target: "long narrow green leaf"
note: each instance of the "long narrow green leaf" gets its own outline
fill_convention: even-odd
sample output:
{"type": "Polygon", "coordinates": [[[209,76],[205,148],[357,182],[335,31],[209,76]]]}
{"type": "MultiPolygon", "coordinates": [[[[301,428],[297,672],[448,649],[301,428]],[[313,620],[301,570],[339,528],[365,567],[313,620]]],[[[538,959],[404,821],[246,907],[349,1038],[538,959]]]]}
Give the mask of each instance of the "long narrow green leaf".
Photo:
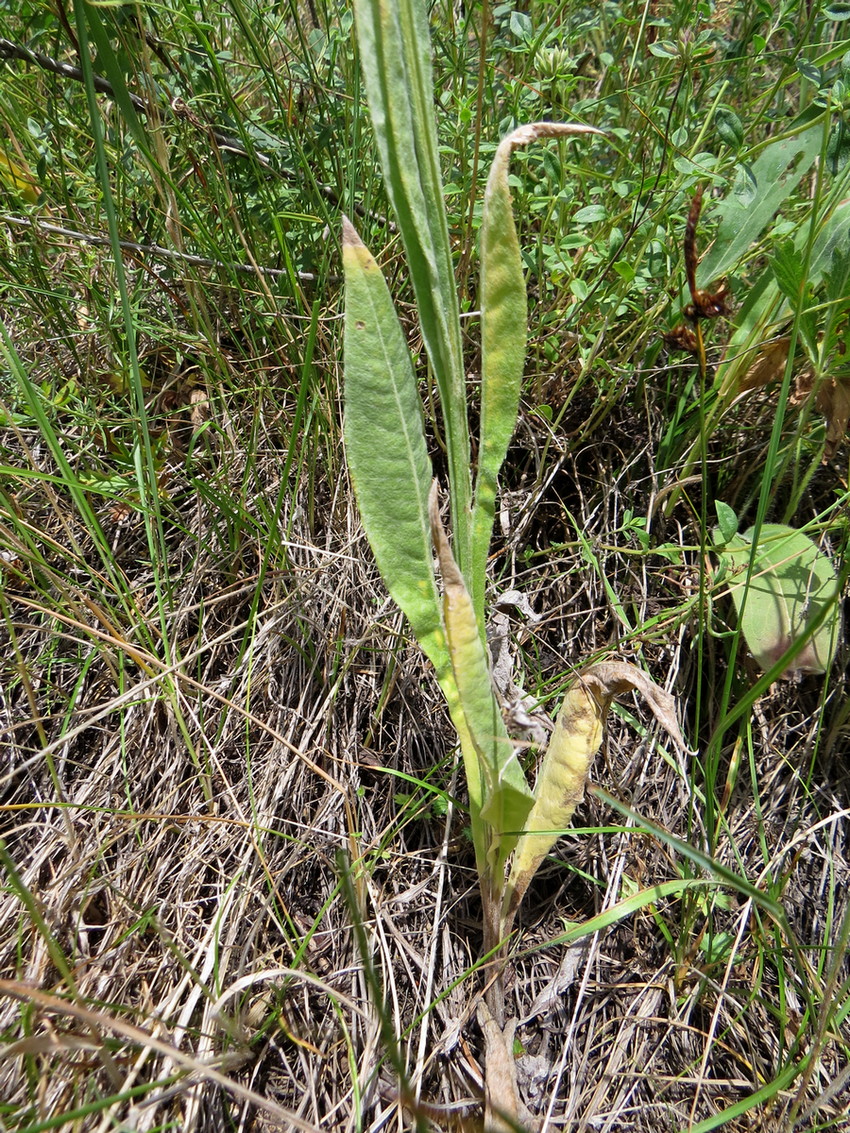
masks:
{"type": "Polygon", "coordinates": [[[508,179],[509,158],[516,148],[540,139],[580,134],[598,134],[602,131],[583,125],[540,122],[518,128],[500,142],[492,163],[484,198],[480,247],[481,267],[480,301],[481,305],[482,347],[480,438],[472,526],[473,534],[471,580],[473,603],[480,627],[484,625],[484,589],[487,557],[492,533],[498,477],[515,427],[519,407],[527,339],[527,301],[519,242],[513,217],[508,179]]]}
{"type": "Polygon", "coordinates": [[[383,275],[351,224],[343,219],[343,259],[345,279],[345,441],[350,472],[366,534],[390,594],[407,617],[416,637],[441,676],[449,666],[433,564],[428,504],[432,472],[425,441],[421,405],[409,351],[383,275]]]}
{"type": "Polygon", "coordinates": [[[751,244],[755,242],[780,207],[806,173],[820,152],[824,128],[818,123],[801,133],[781,139],[767,146],[751,166],[742,166],[732,191],[717,208],[720,223],[715,241],[699,265],[697,279],[700,286],[704,287],[734,268],[751,244]]]}
{"type": "Polygon", "coordinates": [[[429,32],[425,4],[420,0],[355,0],[354,7],[364,80],[386,188],[401,233],[417,305],[422,335],[437,383],[445,425],[450,477],[452,515],[458,559],[465,576],[469,577],[471,480],[469,439],[458,304],[440,168],[434,111],[429,32]]]}
{"type": "Polygon", "coordinates": [[[142,124],[130,95],[123,72],[111,44],[100,14],[95,5],[89,4],[83,10],[77,10],[78,27],[81,14],[84,12],[88,34],[97,51],[98,58],[112,89],[112,95],[123,120],[130,130],[134,139],[147,160],[151,162],[151,152],[150,141],[142,124]]]}

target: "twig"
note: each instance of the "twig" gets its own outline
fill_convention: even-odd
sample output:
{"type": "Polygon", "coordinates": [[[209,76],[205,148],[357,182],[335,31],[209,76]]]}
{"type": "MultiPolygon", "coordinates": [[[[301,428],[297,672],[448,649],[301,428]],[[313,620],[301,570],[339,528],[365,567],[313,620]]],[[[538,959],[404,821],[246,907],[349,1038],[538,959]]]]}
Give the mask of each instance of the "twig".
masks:
{"type": "MultiPolygon", "coordinates": [[[[247,264],[233,263],[193,254],[180,252],[157,244],[143,244],[126,240],[119,240],[119,245],[123,251],[135,255],[145,254],[200,267],[214,267],[246,274],[260,275],[272,278],[296,276],[300,282],[308,283],[317,281],[317,274],[298,271],[294,273],[282,268],[268,268],[247,264]]],[[[29,228],[35,231],[63,236],[92,246],[112,247],[109,236],[83,233],[47,222],[36,221],[29,218],[5,214],[0,216],[0,222],[21,228],[29,228]]],[[[331,275],[326,277],[328,282],[335,283],[341,281],[339,276],[331,275]]]]}
{"type": "MultiPolygon", "coordinates": [[[[4,38],[0,38],[0,59],[16,59],[30,63],[50,72],[78,82],[84,82],[84,72],[79,68],[42,53],[34,51],[4,38]]],[[[99,75],[93,75],[93,83],[96,91],[112,96],[114,92],[110,83],[99,75]]],[[[136,110],[149,115],[150,110],[146,102],[138,96],[130,93],[129,96],[136,110]]]]}

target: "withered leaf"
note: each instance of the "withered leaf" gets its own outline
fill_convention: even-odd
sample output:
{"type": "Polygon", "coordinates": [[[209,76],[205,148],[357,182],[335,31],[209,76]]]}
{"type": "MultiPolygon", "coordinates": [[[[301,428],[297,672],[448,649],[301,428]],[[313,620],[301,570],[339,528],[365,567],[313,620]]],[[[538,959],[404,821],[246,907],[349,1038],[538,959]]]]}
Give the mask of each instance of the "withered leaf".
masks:
{"type": "Polygon", "coordinates": [[[693,330],[684,323],[679,323],[670,331],[661,335],[668,348],[672,350],[679,349],[696,356],[699,352],[697,339],[693,330]]]}
{"type": "Polygon", "coordinates": [[[828,462],[835,454],[840,443],[845,436],[850,418],[850,375],[837,377],[825,378],[816,395],[815,406],[826,418],[827,430],[823,458],[824,463],[828,462]]]}
{"type": "Polygon", "coordinates": [[[766,343],[739,382],[739,392],[743,393],[764,387],[774,381],[781,380],[787,361],[790,342],[790,337],[784,336],[766,343]]]}
{"type": "Polygon", "coordinates": [[[712,319],[728,315],[730,311],[730,297],[727,283],[723,281],[713,290],[709,289],[699,290],[696,285],[696,276],[699,259],[696,243],[696,232],[702,208],[703,187],[699,186],[692,201],[687,218],[684,240],[684,254],[687,280],[692,302],[684,308],[683,313],[686,319],[693,323],[703,319],[712,319]]]}

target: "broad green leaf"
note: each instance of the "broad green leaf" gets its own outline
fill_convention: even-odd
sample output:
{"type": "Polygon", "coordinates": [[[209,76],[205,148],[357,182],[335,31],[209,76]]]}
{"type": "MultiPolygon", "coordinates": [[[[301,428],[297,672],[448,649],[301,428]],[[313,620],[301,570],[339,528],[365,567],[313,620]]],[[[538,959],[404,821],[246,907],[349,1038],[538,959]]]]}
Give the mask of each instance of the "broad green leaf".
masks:
{"type": "MultiPolygon", "coordinates": [[[[836,253],[840,256],[850,255],[850,199],[841,201],[827,217],[816,235],[812,249],[809,277],[810,282],[815,286],[823,274],[828,273],[831,269],[836,253]]],[[[837,299],[842,296],[833,296],[837,299]]]]}
{"type": "Polygon", "coordinates": [[[769,263],[775,279],[789,306],[792,311],[800,310],[798,324],[799,332],[810,358],[817,358],[817,315],[813,309],[815,305],[811,284],[808,278],[804,281],[803,276],[804,260],[790,240],[779,245],[769,263]]]}
{"type": "Polygon", "coordinates": [[[796,529],[781,524],[763,524],[753,549],[754,529],[732,538],[720,552],[721,563],[728,575],[729,587],[748,648],[763,669],[769,670],[794,646],[800,647],[783,672],[825,673],[830,668],[838,642],[840,609],[838,603],[839,587],[831,562],[808,537],[796,529]],[[748,579],[751,558],[752,570],[748,579]]]}
{"type": "Polygon", "coordinates": [[[715,115],[715,125],[718,134],[722,141],[731,148],[737,151],[743,143],[744,131],[740,118],[735,111],[727,107],[719,107],[715,115]]]}
{"type": "Polygon", "coordinates": [[[473,548],[471,578],[473,604],[481,633],[484,625],[484,590],[487,558],[492,532],[498,478],[518,416],[527,337],[527,303],[520,248],[513,216],[508,179],[509,160],[514,150],[537,140],[579,134],[600,134],[595,128],[575,124],[537,123],[519,128],[502,140],[494,156],[484,197],[480,246],[481,264],[480,294],[482,337],[481,405],[479,449],[473,516],[473,548]]]}
{"type": "Polygon", "coordinates": [[[830,130],[826,154],[827,162],[827,167],[833,176],[837,176],[846,166],[850,160],[850,128],[842,118],[838,118],[833,124],[830,130]]]}
{"type": "Polygon", "coordinates": [[[347,219],[343,219],[343,259],[345,282],[344,362],[345,366],[345,443],[351,477],[366,534],[390,594],[407,617],[423,649],[440,674],[447,668],[448,659],[432,557],[428,502],[432,472],[424,435],[421,402],[407,344],[381,270],[347,219]]]}
{"type": "Polygon", "coordinates": [[[437,383],[445,425],[453,520],[458,560],[468,578],[471,539],[469,514],[471,503],[470,451],[458,302],[439,162],[426,5],[420,0],[355,0],[354,7],[363,74],[386,190],[400,229],[414,292],[422,335],[437,383]]]}
{"type": "Polygon", "coordinates": [[[491,827],[494,838],[488,853],[489,865],[495,876],[515,843],[517,834],[522,828],[532,803],[532,795],[505,726],[492,682],[486,650],[465,582],[453,555],[440,519],[435,491],[431,508],[432,535],[439,559],[444,591],[443,614],[453,673],[469,734],[477,756],[483,789],[482,819],[491,827]]]}
{"type": "Polygon", "coordinates": [[[533,38],[533,27],[530,17],[525,13],[518,11],[512,11],[510,18],[510,29],[513,35],[525,42],[531,42],[533,38]]]}
{"type": "Polygon", "coordinates": [[[574,224],[580,225],[603,222],[607,217],[608,213],[607,208],[601,204],[592,204],[579,209],[572,218],[574,224]]]}
{"type": "Polygon", "coordinates": [[[698,285],[704,287],[728,273],[757,239],[818,156],[823,132],[818,124],[801,133],[781,139],[767,146],[751,166],[742,166],[732,191],[717,208],[720,223],[713,246],[705,256],[698,269],[698,285]]]}
{"type": "Polygon", "coordinates": [[[728,542],[736,537],[738,528],[738,519],[734,511],[729,505],[722,501],[715,500],[715,508],[720,532],[724,541],[728,542]]]}
{"type": "Polygon", "coordinates": [[[845,314],[847,309],[848,293],[850,293],[850,246],[842,247],[835,247],[832,263],[829,269],[824,272],[824,278],[827,302],[836,305],[841,313],[845,314]]]}

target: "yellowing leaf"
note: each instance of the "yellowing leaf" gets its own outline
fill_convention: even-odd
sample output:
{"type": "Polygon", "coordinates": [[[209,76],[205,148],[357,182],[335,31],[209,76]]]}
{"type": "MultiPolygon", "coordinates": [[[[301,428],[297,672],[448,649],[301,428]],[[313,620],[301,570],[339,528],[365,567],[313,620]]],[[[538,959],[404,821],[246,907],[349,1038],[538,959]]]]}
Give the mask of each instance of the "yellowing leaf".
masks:
{"type": "Polygon", "coordinates": [[[540,864],[572,818],[575,808],[581,800],[590,765],[601,744],[604,720],[613,697],[632,690],[639,691],[648,702],[656,718],[681,748],[686,747],[676,719],[674,698],[653,683],[647,675],[633,665],[612,661],[598,663],[583,671],[567,692],[539,771],[534,793],[534,803],[514,853],[507,893],[506,920],[508,925],[540,864]]]}
{"type": "Polygon", "coordinates": [[[4,154],[0,152],[0,178],[11,188],[31,204],[37,204],[41,195],[41,191],[34,177],[24,165],[12,160],[4,154]]]}
{"type": "Polygon", "coordinates": [[[481,816],[493,831],[493,842],[488,851],[491,870],[503,870],[505,858],[516,842],[516,832],[523,829],[532,801],[531,793],[507,732],[492,682],[486,650],[465,582],[453,555],[440,519],[435,485],[430,498],[430,512],[432,536],[438,554],[444,589],[443,612],[445,631],[452,667],[466,726],[476,754],[477,769],[470,768],[466,751],[467,775],[473,783],[480,775],[482,801],[481,816]]]}

